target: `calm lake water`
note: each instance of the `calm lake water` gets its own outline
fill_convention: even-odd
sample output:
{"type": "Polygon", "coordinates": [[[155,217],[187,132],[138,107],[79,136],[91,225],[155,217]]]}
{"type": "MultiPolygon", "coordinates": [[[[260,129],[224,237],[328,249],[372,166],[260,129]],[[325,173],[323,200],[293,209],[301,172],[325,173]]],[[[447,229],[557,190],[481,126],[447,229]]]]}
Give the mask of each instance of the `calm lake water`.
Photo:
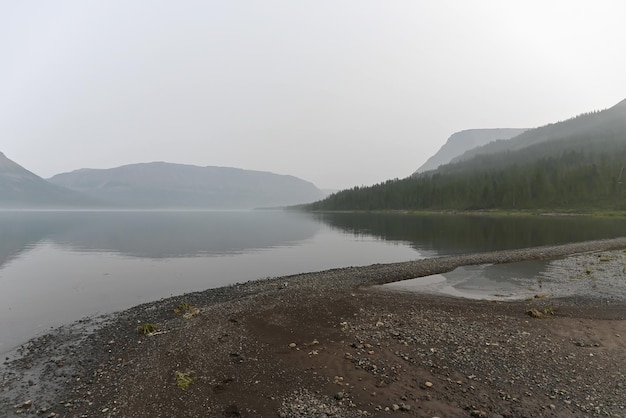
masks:
{"type": "Polygon", "coordinates": [[[0,354],[52,327],[72,322],[86,315],[103,314],[161,298],[256,279],[341,267],[393,262],[443,255],[564,243],[626,235],[626,222],[621,220],[563,217],[529,218],[462,216],[420,216],[396,214],[311,214],[277,211],[236,211],[232,212],[0,212],[0,354]]]}

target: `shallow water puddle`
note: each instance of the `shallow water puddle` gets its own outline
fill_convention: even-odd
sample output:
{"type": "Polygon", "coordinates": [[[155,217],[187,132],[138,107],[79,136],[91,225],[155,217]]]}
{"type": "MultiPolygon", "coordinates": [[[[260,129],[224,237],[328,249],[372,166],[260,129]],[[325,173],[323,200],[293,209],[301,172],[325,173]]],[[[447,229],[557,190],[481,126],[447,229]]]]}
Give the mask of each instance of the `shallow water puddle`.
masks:
{"type": "Polygon", "coordinates": [[[494,265],[462,266],[450,272],[401,281],[384,285],[383,287],[390,290],[413,291],[428,293],[435,293],[458,297],[474,299],[503,300],[512,300],[529,298],[542,291],[542,273],[546,270],[547,261],[530,261],[505,265],[494,265]]]}
{"type": "Polygon", "coordinates": [[[390,290],[411,291],[440,294],[473,299],[498,300],[516,300],[529,298],[539,294],[551,297],[589,297],[609,301],[626,301],[626,253],[622,250],[605,252],[581,254],[554,260],[536,260],[517,263],[468,266],[463,266],[447,273],[423,277],[387,284],[382,287],[390,290]]]}

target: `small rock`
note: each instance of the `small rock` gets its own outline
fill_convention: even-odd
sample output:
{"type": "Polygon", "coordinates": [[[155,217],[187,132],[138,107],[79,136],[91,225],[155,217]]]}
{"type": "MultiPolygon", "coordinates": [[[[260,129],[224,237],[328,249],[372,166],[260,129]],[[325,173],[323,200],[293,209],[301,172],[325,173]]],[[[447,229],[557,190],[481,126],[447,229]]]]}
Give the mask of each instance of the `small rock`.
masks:
{"type": "Polygon", "coordinates": [[[298,345],[294,342],[293,342],[289,344],[290,349],[291,348],[294,348],[298,345]]]}
{"type": "Polygon", "coordinates": [[[397,404],[393,404],[391,408],[393,411],[397,411],[400,410],[400,406],[397,404]]]}
{"type": "Polygon", "coordinates": [[[433,383],[429,381],[428,381],[424,383],[425,387],[430,388],[434,387],[433,386],[433,383]]]}
{"type": "Polygon", "coordinates": [[[232,404],[225,408],[224,415],[228,417],[237,417],[241,416],[241,414],[237,406],[233,404],[232,404]]]}
{"type": "Polygon", "coordinates": [[[546,316],[538,310],[534,308],[527,311],[526,314],[532,317],[533,318],[543,318],[546,316]]]}
{"type": "Polygon", "coordinates": [[[244,355],[240,353],[231,353],[230,356],[232,362],[237,364],[242,363],[246,361],[246,359],[244,355]]]}
{"type": "Polygon", "coordinates": [[[32,405],[32,400],[28,400],[20,404],[14,406],[14,408],[19,409],[29,409],[32,405]]]}

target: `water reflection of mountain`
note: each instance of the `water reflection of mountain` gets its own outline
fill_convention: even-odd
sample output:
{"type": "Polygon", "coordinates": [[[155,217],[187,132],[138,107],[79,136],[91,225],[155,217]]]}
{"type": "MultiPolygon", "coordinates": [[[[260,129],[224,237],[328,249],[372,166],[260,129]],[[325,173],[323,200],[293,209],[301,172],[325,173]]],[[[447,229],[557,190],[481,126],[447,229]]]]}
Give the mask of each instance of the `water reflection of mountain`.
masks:
{"type": "Polygon", "coordinates": [[[321,227],[320,221],[344,233],[373,236],[389,241],[409,242],[417,251],[445,254],[509,249],[626,236],[626,220],[585,217],[503,217],[345,213],[313,214],[276,211],[244,211],[240,212],[0,212],[0,267],[12,259],[33,248],[43,239],[75,251],[103,251],[134,257],[161,258],[235,254],[279,246],[292,245],[314,237],[321,227]]]}
{"type": "Polygon", "coordinates": [[[305,215],[275,211],[236,212],[29,212],[0,218],[0,232],[2,236],[2,245],[0,249],[0,265],[42,240],[49,240],[61,246],[77,251],[99,251],[117,253],[134,257],[157,258],[198,256],[232,254],[278,246],[291,245],[313,237],[320,228],[319,223],[305,215]]]}
{"type": "Polygon", "coordinates": [[[408,242],[419,251],[433,251],[440,254],[448,254],[521,248],[617,237],[626,235],[626,220],[577,216],[562,217],[550,216],[522,216],[518,217],[508,216],[450,215],[373,214],[360,213],[327,213],[315,215],[328,225],[349,233],[371,235],[387,240],[408,242]]]}
{"type": "Polygon", "coordinates": [[[31,249],[46,236],[52,233],[57,226],[55,223],[46,221],[44,217],[40,216],[32,218],[29,213],[15,212],[4,212],[0,211],[0,267],[1,267],[24,252],[31,249]]]}

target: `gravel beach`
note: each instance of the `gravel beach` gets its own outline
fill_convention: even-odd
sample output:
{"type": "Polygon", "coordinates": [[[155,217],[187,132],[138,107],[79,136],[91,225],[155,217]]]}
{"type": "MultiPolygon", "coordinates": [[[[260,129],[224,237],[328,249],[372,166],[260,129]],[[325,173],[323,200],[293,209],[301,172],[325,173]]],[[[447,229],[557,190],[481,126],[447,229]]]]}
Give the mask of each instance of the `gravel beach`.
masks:
{"type": "Polygon", "coordinates": [[[623,257],[626,238],[549,247],[435,258],[409,262],[338,269],[256,281],[160,300],[101,318],[88,318],[26,343],[5,359],[0,369],[0,417],[315,417],[404,416],[427,417],[519,417],[626,416],[626,301],[606,296],[538,294],[530,300],[503,302],[483,301],[387,290],[381,284],[450,271],[458,266],[566,257],[576,266],[577,257],[599,257],[622,267],[597,271],[613,280],[625,280],[623,257]]]}

